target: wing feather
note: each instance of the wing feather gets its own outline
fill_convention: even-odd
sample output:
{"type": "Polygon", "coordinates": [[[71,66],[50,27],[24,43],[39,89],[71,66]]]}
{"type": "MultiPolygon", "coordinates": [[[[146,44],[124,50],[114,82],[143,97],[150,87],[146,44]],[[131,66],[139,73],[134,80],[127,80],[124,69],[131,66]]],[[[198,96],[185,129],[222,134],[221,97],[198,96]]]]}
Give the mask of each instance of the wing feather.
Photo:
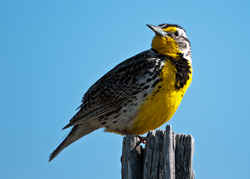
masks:
{"type": "Polygon", "coordinates": [[[120,106],[130,100],[136,92],[143,90],[140,86],[140,78],[144,78],[145,73],[150,69],[155,68],[155,62],[157,58],[155,53],[151,50],[147,50],[133,57],[126,60],[115,67],[107,73],[101,78],[93,85],[88,90],[83,97],[81,106],[77,113],[64,128],[67,128],[75,124],[78,124],[84,122],[84,119],[94,118],[98,118],[100,116],[113,111],[117,110],[122,107],[120,106]]]}

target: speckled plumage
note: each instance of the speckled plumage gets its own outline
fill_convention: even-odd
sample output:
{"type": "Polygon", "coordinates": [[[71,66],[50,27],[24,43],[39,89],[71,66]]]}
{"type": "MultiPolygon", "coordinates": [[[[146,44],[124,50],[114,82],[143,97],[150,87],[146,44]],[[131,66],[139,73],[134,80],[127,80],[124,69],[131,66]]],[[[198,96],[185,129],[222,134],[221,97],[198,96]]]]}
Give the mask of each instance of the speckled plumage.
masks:
{"type": "MultiPolygon", "coordinates": [[[[105,128],[105,131],[118,133],[123,135],[130,134],[138,134],[146,132],[151,127],[148,126],[143,129],[143,123],[151,119],[140,117],[136,119],[140,110],[141,106],[147,103],[153,106],[155,102],[152,99],[159,93],[157,98],[161,100],[161,95],[173,95],[164,93],[171,93],[171,91],[179,91],[178,95],[182,97],[186,90],[185,84],[190,83],[191,66],[189,62],[191,59],[191,52],[189,49],[190,59],[187,60],[185,55],[178,52],[177,56],[159,53],[156,49],[150,49],[126,60],[115,67],[101,78],[93,85],[89,89],[85,94],[80,105],[79,110],[76,114],[64,128],[73,127],[70,133],[51,155],[49,160],[51,160],[62,150],[69,145],[83,136],[99,128],[105,128]],[[163,69],[166,64],[172,67],[172,72],[168,74],[167,80],[173,80],[173,86],[168,82],[162,73],[163,69]],[[138,123],[138,119],[146,121],[139,121],[139,125],[135,127],[135,123],[138,123]],[[150,104],[147,100],[151,100],[150,104]]],[[[178,103],[169,104],[173,106],[169,114],[163,119],[155,125],[150,120],[153,129],[165,121],[169,120],[181,101],[176,102],[178,103]]],[[[163,25],[159,27],[166,28],[169,26],[163,25]]],[[[179,26],[170,25],[172,26],[180,28],[179,26]]],[[[165,107],[161,105],[155,107],[165,107]]],[[[173,97],[170,100],[174,99],[173,97]]]]}
{"type": "Polygon", "coordinates": [[[87,91],[83,98],[82,102],[83,102],[77,115],[72,119],[67,127],[72,125],[84,123],[83,118],[91,118],[93,122],[95,121],[96,125],[114,130],[126,131],[127,126],[129,125],[137,110],[137,108],[151,91],[159,80],[159,74],[166,58],[164,56],[157,53],[152,50],[148,50],[137,55],[125,61],[118,65],[99,80],[87,91]]]}

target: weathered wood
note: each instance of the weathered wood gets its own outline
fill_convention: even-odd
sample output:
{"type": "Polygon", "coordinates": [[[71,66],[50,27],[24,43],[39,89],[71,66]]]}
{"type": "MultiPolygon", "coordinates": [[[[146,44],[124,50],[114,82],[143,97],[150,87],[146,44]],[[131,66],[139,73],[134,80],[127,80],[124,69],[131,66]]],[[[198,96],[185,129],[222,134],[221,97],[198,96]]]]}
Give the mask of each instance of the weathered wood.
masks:
{"type": "Polygon", "coordinates": [[[123,141],[123,145],[121,161],[122,163],[122,179],[142,179],[142,164],[143,158],[142,160],[143,155],[143,151],[142,146],[138,145],[137,144],[139,140],[139,138],[134,136],[126,136],[123,141]]]}
{"type": "Polygon", "coordinates": [[[176,179],[194,179],[194,173],[192,167],[193,152],[194,146],[194,140],[192,136],[190,135],[177,134],[175,137],[175,143],[176,141],[175,150],[175,159],[176,163],[175,167],[176,173],[176,179]]]}
{"type": "Polygon", "coordinates": [[[170,125],[166,126],[166,131],[156,130],[158,131],[149,132],[146,138],[147,142],[144,148],[140,145],[136,146],[139,140],[137,136],[128,136],[124,137],[123,143],[122,164],[122,179],[194,179],[194,173],[192,167],[192,163],[194,143],[193,137],[191,135],[187,135],[179,134],[175,135],[170,125]]]}

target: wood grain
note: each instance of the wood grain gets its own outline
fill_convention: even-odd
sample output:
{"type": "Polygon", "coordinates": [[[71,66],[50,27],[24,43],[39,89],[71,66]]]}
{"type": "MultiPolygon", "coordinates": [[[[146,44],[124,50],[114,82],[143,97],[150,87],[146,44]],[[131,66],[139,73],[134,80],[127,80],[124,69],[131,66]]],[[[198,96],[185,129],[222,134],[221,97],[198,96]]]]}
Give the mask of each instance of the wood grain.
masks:
{"type": "Polygon", "coordinates": [[[165,131],[160,130],[149,132],[146,138],[147,144],[143,147],[142,145],[138,145],[139,138],[135,136],[128,136],[124,137],[123,144],[122,156],[121,160],[122,166],[122,179],[194,179],[194,172],[192,167],[192,163],[194,148],[194,140],[191,135],[179,134],[174,134],[172,127],[168,125],[165,131]]]}

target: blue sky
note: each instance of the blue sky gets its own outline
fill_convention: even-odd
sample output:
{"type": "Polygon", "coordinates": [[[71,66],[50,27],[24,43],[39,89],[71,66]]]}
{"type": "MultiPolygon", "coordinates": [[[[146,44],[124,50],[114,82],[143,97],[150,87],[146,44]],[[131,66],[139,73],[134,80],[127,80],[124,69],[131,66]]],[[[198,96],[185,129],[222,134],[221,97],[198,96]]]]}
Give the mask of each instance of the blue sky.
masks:
{"type": "Polygon", "coordinates": [[[144,24],[176,23],[183,26],[187,31],[192,44],[193,64],[193,82],[171,122],[175,132],[180,133],[192,134],[195,139],[194,168],[197,178],[210,179],[219,179],[250,178],[250,144],[249,139],[250,111],[249,90],[250,92],[249,73],[250,60],[249,55],[250,4],[248,0],[234,1],[169,1],[118,1],[112,0],[102,1],[78,0],[74,1],[58,0],[51,1],[9,0],[0,2],[0,18],[1,22],[0,37],[0,58],[1,100],[0,105],[2,122],[0,126],[1,143],[0,152],[0,158],[1,178],[9,179],[58,178],[62,179],[75,178],[89,178],[93,179],[106,178],[120,178],[120,162],[122,137],[99,130],[78,141],[61,153],[52,163],[48,163],[48,155],[66,135],[68,131],[61,130],[75,112],[84,93],[95,81],[118,63],[144,50],[149,49],[153,34],[144,24]]]}

